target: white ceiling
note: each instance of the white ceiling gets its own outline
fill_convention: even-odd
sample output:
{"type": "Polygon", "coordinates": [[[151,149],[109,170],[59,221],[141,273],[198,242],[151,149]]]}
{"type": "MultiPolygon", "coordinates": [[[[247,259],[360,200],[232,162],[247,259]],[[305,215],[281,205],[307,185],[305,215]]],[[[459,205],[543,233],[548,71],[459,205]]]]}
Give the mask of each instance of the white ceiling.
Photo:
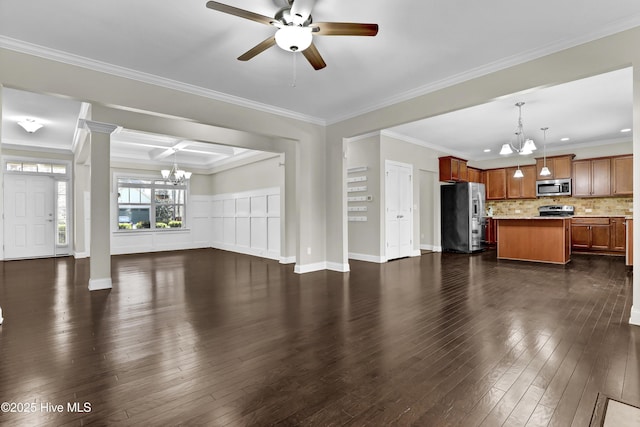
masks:
{"type": "MultiPolygon", "coordinates": [[[[83,103],[65,98],[39,94],[8,88],[4,88],[2,94],[2,141],[3,147],[26,150],[33,149],[63,152],[70,152],[74,150],[74,142],[79,119],[84,118],[83,103]],[[44,125],[41,129],[34,133],[27,133],[16,122],[32,117],[44,125]]],[[[119,128],[111,137],[111,158],[113,162],[159,165],[169,165],[176,162],[181,166],[187,166],[205,171],[232,161],[243,159],[260,154],[260,152],[241,148],[179,139],[174,137],[146,133],[119,128]]]]}
{"type": "MultiPolygon", "coordinates": [[[[640,3],[636,0],[605,2],[598,0],[541,0],[533,2],[494,0],[475,2],[408,0],[402,2],[317,0],[312,14],[315,21],[369,22],[380,24],[377,37],[313,37],[328,66],[315,72],[300,54],[287,53],[274,46],[246,63],[235,58],[274,33],[273,27],[207,9],[203,0],[172,2],[113,0],[106,2],[84,2],[69,0],[1,0],[0,5],[0,46],[193,92],[314,122],[328,124],[455,83],[629,28],[640,25],[640,3]]],[[[621,127],[631,127],[630,80],[628,71],[596,84],[576,83],[519,95],[391,131],[425,143],[444,147],[480,160],[485,153],[477,154],[483,148],[497,149],[515,129],[517,117],[516,101],[524,100],[523,117],[526,132],[535,136],[541,126],[549,126],[549,144],[566,135],[574,141],[615,140],[621,127]]],[[[285,0],[223,0],[228,4],[272,17],[285,0]]],[[[18,139],[4,124],[15,100],[3,98],[3,143],[13,143],[18,139]]],[[[54,122],[63,120],[40,110],[49,104],[31,102],[32,110],[19,112],[54,122]]],[[[81,107],[66,99],[55,98],[56,112],[81,107]]],[[[68,115],[67,136],[75,131],[76,116],[68,115]]]]}

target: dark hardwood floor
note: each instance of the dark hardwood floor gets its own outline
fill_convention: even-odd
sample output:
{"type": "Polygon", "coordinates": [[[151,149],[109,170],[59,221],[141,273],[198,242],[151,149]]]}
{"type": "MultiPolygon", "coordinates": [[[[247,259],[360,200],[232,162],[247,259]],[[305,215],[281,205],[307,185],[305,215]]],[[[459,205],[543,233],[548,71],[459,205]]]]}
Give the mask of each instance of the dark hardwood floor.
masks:
{"type": "Polygon", "coordinates": [[[0,328],[0,402],[14,402],[12,409],[35,413],[0,412],[0,425],[277,425],[558,426],[588,426],[599,393],[636,405],[640,404],[640,327],[628,325],[633,283],[621,257],[577,255],[565,266],[497,260],[493,251],[473,256],[435,253],[381,264],[351,261],[352,273],[320,272],[298,275],[276,262],[217,250],[186,251],[112,257],[114,290],[88,292],[88,261],[69,258],[1,262],[0,304],[6,321],[0,328]],[[64,406],[62,413],[42,409],[47,404],[64,406]],[[81,408],[91,412],[68,411],[81,408]]]}

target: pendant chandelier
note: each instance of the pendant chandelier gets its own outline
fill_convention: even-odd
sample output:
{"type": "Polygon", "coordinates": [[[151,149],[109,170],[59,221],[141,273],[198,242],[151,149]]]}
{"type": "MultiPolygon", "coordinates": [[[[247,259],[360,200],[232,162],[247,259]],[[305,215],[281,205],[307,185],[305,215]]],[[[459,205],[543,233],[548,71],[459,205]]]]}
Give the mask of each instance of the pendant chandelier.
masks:
{"type": "MultiPolygon", "coordinates": [[[[507,143],[503,144],[499,155],[508,155],[515,152],[521,155],[527,155],[532,154],[533,151],[537,149],[533,140],[525,138],[522,121],[522,106],[526,103],[522,102],[519,102],[514,105],[519,108],[519,114],[517,128],[515,133],[516,137],[516,144],[507,143]]],[[[520,168],[518,161],[518,166],[513,176],[515,178],[521,178],[525,176],[520,168]]]]}
{"type": "Polygon", "coordinates": [[[186,181],[190,179],[192,173],[178,168],[177,159],[177,154],[176,154],[178,150],[174,150],[174,162],[173,166],[171,170],[166,169],[160,170],[164,181],[173,185],[181,185],[186,183],[186,181]]]}
{"type": "Polygon", "coordinates": [[[500,153],[502,155],[508,155],[515,152],[521,155],[528,155],[533,153],[537,148],[533,140],[525,138],[522,121],[522,106],[526,103],[522,102],[519,102],[514,105],[519,108],[519,115],[518,122],[515,134],[516,136],[516,144],[507,143],[503,144],[500,153]]]}

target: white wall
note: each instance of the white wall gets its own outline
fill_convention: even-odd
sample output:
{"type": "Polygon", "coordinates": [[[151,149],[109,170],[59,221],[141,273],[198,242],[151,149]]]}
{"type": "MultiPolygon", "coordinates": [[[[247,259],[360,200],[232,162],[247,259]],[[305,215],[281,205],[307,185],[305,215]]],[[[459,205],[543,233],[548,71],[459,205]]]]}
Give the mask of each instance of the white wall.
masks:
{"type": "MultiPolygon", "coordinates": [[[[285,199],[292,192],[286,190],[285,178],[285,166],[287,161],[284,154],[267,153],[257,157],[257,161],[242,161],[230,166],[226,166],[211,174],[210,178],[211,184],[211,193],[215,199],[232,197],[243,192],[245,196],[250,197],[255,194],[261,194],[267,189],[277,188],[280,205],[277,216],[280,223],[278,229],[280,239],[278,243],[277,255],[273,247],[265,249],[258,247],[239,247],[215,238],[212,241],[214,247],[280,260],[283,263],[296,263],[296,257],[285,251],[284,247],[292,247],[296,245],[295,218],[286,217],[286,205],[291,202],[285,199]]],[[[275,230],[274,222],[276,215],[271,207],[268,221],[271,225],[268,230],[275,230]]],[[[274,191],[266,191],[270,194],[274,194],[274,191]]]]}
{"type": "Polygon", "coordinates": [[[373,200],[365,202],[347,202],[347,207],[363,206],[367,208],[367,212],[348,212],[348,216],[366,217],[368,221],[360,222],[348,221],[349,258],[374,262],[382,262],[384,254],[380,252],[380,223],[381,195],[380,146],[379,137],[375,135],[360,139],[351,140],[347,144],[347,168],[366,167],[366,171],[347,173],[347,179],[359,176],[366,176],[367,181],[347,184],[347,188],[357,186],[367,186],[367,192],[347,193],[347,197],[371,195],[373,200]]]}
{"type": "MultiPolygon", "coordinates": [[[[373,201],[365,203],[368,208],[366,222],[348,222],[349,238],[349,258],[375,262],[385,262],[385,191],[384,187],[385,159],[412,165],[414,170],[413,189],[413,254],[418,255],[421,249],[440,250],[440,210],[438,172],[438,157],[444,153],[398,139],[384,134],[377,133],[366,137],[347,140],[347,169],[359,166],[368,166],[367,177],[368,194],[373,195],[373,201]]],[[[348,212],[352,216],[361,216],[359,212],[348,212]]],[[[362,205],[359,203],[347,203],[347,206],[362,205]]],[[[351,176],[360,174],[347,174],[347,178],[351,176]]],[[[360,184],[347,184],[347,188],[351,186],[360,184]]]]}

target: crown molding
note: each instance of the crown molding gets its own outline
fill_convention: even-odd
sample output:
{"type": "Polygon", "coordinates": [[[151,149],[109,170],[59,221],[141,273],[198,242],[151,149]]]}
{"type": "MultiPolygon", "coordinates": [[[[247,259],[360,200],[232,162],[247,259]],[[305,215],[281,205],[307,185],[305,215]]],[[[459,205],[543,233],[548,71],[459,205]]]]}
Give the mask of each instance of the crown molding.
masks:
{"type": "Polygon", "coordinates": [[[383,130],[379,133],[384,136],[393,138],[398,140],[427,148],[445,154],[467,159],[471,156],[466,152],[462,152],[455,150],[451,150],[446,147],[431,143],[415,138],[400,134],[393,131],[387,130],[383,130]]]}
{"type": "Polygon", "coordinates": [[[79,127],[84,128],[93,133],[100,133],[111,134],[117,130],[120,127],[114,124],[104,123],[90,120],[80,119],[79,118],[78,123],[79,127]]]}
{"type": "Polygon", "coordinates": [[[56,147],[39,144],[38,146],[30,145],[24,145],[21,141],[17,140],[9,139],[3,139],[2,143],[0,146],[2,150],[20,151],[31,152],[54,154],[68,156],[73,156],[73,152],[69,149],[64,149],[56,147]]]}
{"type": "Polygon", "coordinates": [[[337,116],[326,120],[327,125],[332,125],[384,108],[458,84],[537,59],[583,44],[640,26],[640,14],[635,14],[592,32],[578,37],[566,38],[549,44],[545,46],[516,54],[485,65],[474,68],[428,84],[394,95],[360,110],[356,110],[352,113],[344,116],[337,116]]]}
{"type": "Polygon", "coordinates": [[[321,126],[327,126],[324,119],[303,114],[216,91],[166,78],[95,60],[11,38],[0,35],[0,47],[10,50],[60,62],[67,64],[113,75],[195,95],[284,117],[321,126]]]}

